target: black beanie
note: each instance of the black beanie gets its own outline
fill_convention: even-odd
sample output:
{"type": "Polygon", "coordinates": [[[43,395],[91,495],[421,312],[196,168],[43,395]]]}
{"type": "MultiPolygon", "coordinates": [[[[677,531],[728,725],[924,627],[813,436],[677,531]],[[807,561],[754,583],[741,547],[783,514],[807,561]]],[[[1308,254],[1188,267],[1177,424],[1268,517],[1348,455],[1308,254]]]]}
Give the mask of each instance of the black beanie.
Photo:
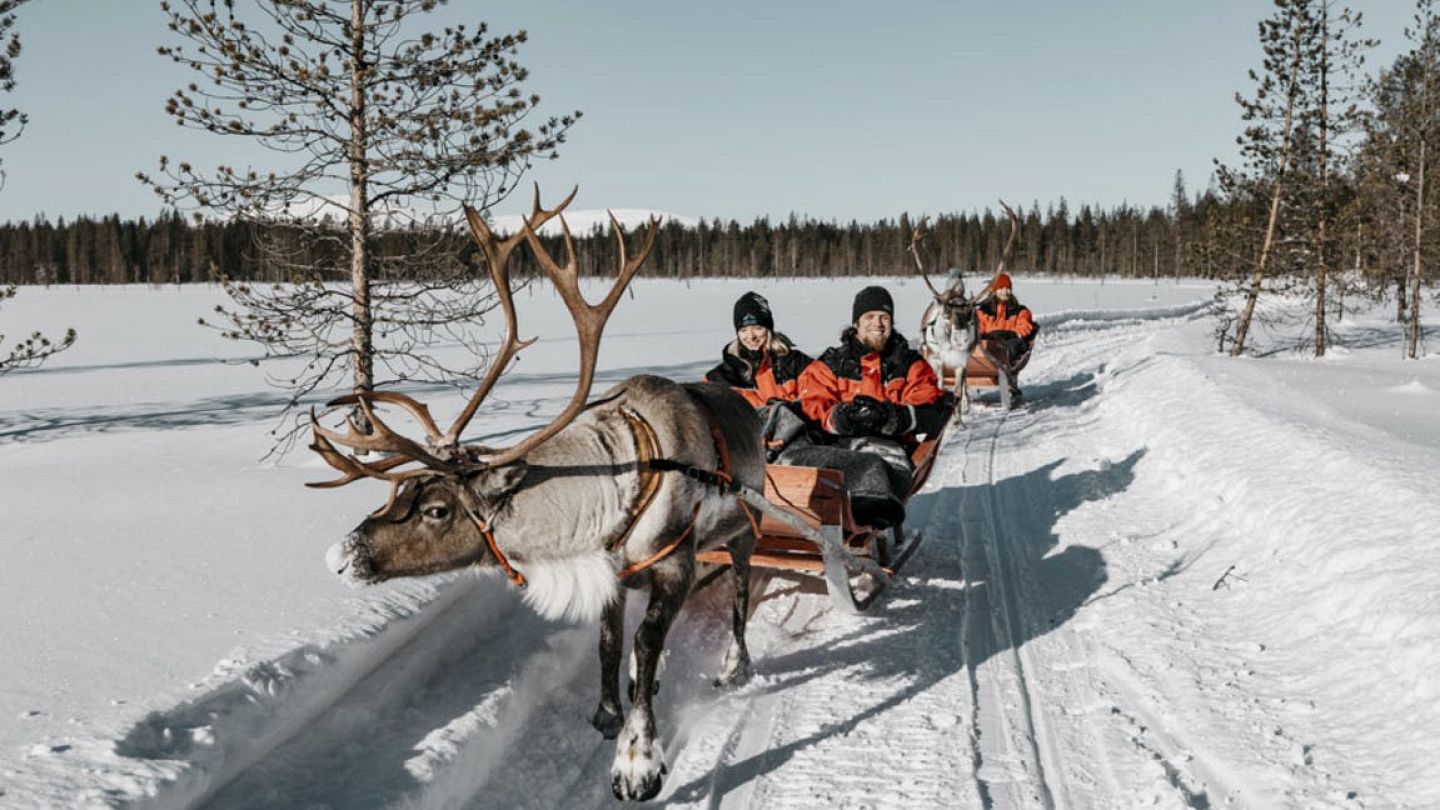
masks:
{"type": "Polygon", "coordinates": [[[870,286],[861,290],[855,297],[852,309],[852,323],[857,323],[864,313],[872,311],[883,311],[894,317],[894,304],[891,295],[885,288],[878,286],[870,286]]]}
{"type": "Polygon", "coordinates": [[[773,331],[774,327],[773,317],[767,300],[756,292],[747,292],[735,302],[733,313],[733,325],[737,332],[744,326],[758,325],[773,331]]]}

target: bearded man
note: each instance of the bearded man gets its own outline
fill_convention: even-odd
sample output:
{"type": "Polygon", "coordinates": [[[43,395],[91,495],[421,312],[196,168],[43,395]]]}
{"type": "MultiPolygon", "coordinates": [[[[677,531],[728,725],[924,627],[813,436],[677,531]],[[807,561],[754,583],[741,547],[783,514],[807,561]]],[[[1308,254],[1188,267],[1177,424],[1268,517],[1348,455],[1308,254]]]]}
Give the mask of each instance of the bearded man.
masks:
{"type": "Polygon", "coordinates": [[[780,458],[786,463],[844,469],[857,517],[874,526],[897,525],[904,517],[903,504],[914,474],[909,452],[917,433],[935,434],[944,422],[946,397],[932,367],[894,329],[894,302],[887,289],[870,285],[856,294],[852,307],[852,324],[842,332],[840,345],[828,349],[801,374],[799,385],[802,411],[835,438],[830,446],[799,449],[780,458]]]}
{"type": "Polygon", "coordinates": [[[891,295],[881,286],[869,286],[857,293],[852,306],[852,324],[841,333],[841,344],[828,349],[800,375],[801,404],[807,416],[821,424],[827,432],[840,436],[882,437],[899,441],[910,438],[915,432],[933,433],[942,409],[943,392],[931,365],[893,328],[894,304],[891,295]]]}

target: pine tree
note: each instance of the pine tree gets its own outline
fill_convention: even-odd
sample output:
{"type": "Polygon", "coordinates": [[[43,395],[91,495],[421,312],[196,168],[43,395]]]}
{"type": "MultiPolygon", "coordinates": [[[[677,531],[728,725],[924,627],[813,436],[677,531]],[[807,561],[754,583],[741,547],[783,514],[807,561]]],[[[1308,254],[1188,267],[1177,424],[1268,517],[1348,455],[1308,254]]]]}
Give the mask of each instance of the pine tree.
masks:
{"type": "MultiPolygon", "coordinates": [[[[0,375],[19,369],[37,366],[54,354],[70,347],[76,339],[76,331],[71,327],[59,341],[53,341],[38,331],[11,345],[7,352],[4,348],[5,335],[0,334],[0,375]]],[[[3,51],[0,51],[0,92],[12,92],[15,86],[14,61],[21,53],[19,34],[13,30],[16,20],[16,10],[27,0],[0,0],[0,41],[4,42],[3,51]]],[[[16,109],[0,109],[0,144],[9,143],[19,137],[27,120],[25,115],[16,109]]],[[[0,287],[0,305],[16,296],[17,290],[14,286],[0,287]]],[[[3,172],[0,172],[0,185],[3,185],[3,172]]]]}
{"type": "Polygon", "coordinates": [[[1376,43],[1355,36],[1362,18],[1345,7],[1332,16],[1329,0],[1316,0],[1318,5],[1317,38],[1311,42],[1311,53],[1305,61],[1312,103],[1305,113],[1307,131],[1314,130],[1317,140],[1315,155],[1317,166],[1313,196],[1313,273],[1315,302],[1314,317],[1314,352],[1317,357],[1325,355],[1328,339],[1326,322],[1327,284],[1338,254],[1332,247],[1331,225],[1345,190],[1337,181],[1346,138],[1359,129],[1359,111],[1356,93],[1349,88],[1358,87],[1357,75],[1363,60],[1363,51],[1376,43]]]}
{"type": "Polygon", "coordinates": [[[286,285],[227,284],[236,308],[221,310],[227,336],[259,342],[271,354],[301,353],[312,359],[303,373],[286,382],[292,409],[305,393],[350,377],[353,391],[368,390],[387,381],[377,378],[377,361],[396,379],[428,378],[452,382],[475,375],[476,368],[449,369],[435,362],[428,348],[467,333],[478,315],[494,305],[493,293],[449,252],[450,239],[421,240],[409,254],[379,257],[374,246],[384,226],[407,222],[418,207],[453,210],[461,200],[485,210],[512,190],[533,159],[553,157],[579,112],[525,127],[540,98],[521,92],[528,73],[514,58],[526,32],[491,36],[485,24],[422,31],[423,18],[447,0],[256,0],[239,8],[230,0],[168,0],[161,4],[179,44],[160,47],[158,53],[195,72],[195,81],[171,95],[165,110],[181,126],[256,142],[276,154],[272,168],[220,166],[211,171],[161,157],[159,176],[137,175],[168,203],[230,220],[285,222],[287,229],[256,231],[288,239],[257,244],[286,285]],[[321,244],[333,252],[334,262],[312,261],[321,244]]]}
{"type": "Polygon", "coordinates": [[[1297,191],[1305,186],[1292,180],[1296,165],[1306,165],[1304,150],[1314,145],[1304,130],[1306,62],[1318,29],[1313,0],[1275,0],[1276,11],[1258,26],[1263,55],[1261,72],[1250,71],[1250,78],[1257,83],[1252,98],[1235,94],[1247,127],[1237,141],[1240,146],[1242,167],[1232,168],[1216,162],[1221,191],[1233,205],[1245,206],[1267,200],[1263,236],[1245,292],[1245,304],[1235,324],[1235,333],[1229,347],[1232,357],[1243,353],[1254,317],[1256,304],[1276,255],[1277,237],[1288,235],[1297,205],[1297,191]]]}
{"type": "Polygon", "coordinates": [[[1396,234],[1395,241],[1407,247],[1398,272],[1390,275],[1397,291],[1397,313],[1406,324],[1405,357],[1416,358],[1420,350],[1422,286],[1427,278],[1426,265],[1433,267],[1436,249],[1429,225],[1437,200],[1435,177],[1440,148],[1440,22],[1434,0],[1418,0],[1413,26],[1405,31],[1413,47],[1368,86],[1374,112],[1363,153],[1368,195],[1376,219],[1400,220],[1408,233],[1396,234]]]}

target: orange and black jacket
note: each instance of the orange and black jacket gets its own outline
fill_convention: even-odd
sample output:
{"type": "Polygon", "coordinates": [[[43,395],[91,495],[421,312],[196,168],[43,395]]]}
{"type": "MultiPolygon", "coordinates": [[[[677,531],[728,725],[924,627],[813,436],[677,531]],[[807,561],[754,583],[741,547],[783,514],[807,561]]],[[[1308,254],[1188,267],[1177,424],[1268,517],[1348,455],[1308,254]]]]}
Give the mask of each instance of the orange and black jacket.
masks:
{"type": "Polygon", "coordinates": [[[979,318],[979,330],[982,336],[987,333],[999,331],[1009,331],[1022,338],[1029,340],[1035,332],[1036,328],[1029,309],[1014,299],[1008,304],[992,298],[979,306],[977,310],[979,318]]]}
{"type": "Polygon", "coordinates": [[[882,401],[914,407],[915,422],[920,431],[930,433],[941,418],[944,394],[931,365],[897,333],[892,334],[883,351],[875,352],[857,341],[852,327],[842,334],[841,345],[828,349],[801,374],[800,389],[802,408],[806,416],[833,433],[830,418],[835,406],[863,395],[882,401]]]}
{"type": "Polygon", "coordinates": [[[732,341],[722,352],[721,363],[704,375],[707,381],[729,385],[739,393],[755,408],[762,407],[772,400],[796,401],[800,398],[799,377],[813,359],[799,350],[782,334],[774,333],[768,351],[752,352],[741,345],[738,340],[732,341]]]}

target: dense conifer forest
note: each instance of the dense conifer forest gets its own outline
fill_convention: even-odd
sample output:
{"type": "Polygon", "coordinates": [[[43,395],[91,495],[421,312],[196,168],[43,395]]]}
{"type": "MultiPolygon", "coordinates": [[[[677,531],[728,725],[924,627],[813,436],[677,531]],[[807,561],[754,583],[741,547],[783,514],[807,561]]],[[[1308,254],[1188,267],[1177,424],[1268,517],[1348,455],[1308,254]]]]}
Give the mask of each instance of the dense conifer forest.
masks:
{"type": "MultiPolygon", "coordinates": [[[[326,226],[267,225],[252,221],[200,222],[173,213],[154,219],[125,220],[117,216],[51,221],[41,215],[33,221],[0,225],[0,284],[170,284],[212,281],[222,277],[249,281],[280,282],[293,280],[298,268],[343,281],[350,271],[337,227],[332,240],[313,237],[326,226]]],[[[1070,206],[1064,201],[1041,208],[1037,202],[1021,212],[1021,227],[1011,264],[1017,272],[1081,276],[1170,277],[1177,275],[1222,278],[1243,270],[1248,261],[1232,230],[1220,227],[1238,213],[1209,192],[1189,197],[1178,177],[1175,197],[1166,208],[1070,206]]],[[[746,224],[707,219],[692,228],[673,223],[662,227],[654,253],[641,273],[654,277],[727,277],[901,275],[915,272],[906,251],[914,223],[908,214],[872,223],[837,223],[791,217],[778,223],[762,217],[746,224]]],[[[993,267],[1009,231],[1003,212],[942,215],[928,222],[927,266],[972,271],[993,267]]],[[[376,233],[377,256],[410,258],[423,251],[429,260],[396,262],[391,277],[445,276],[467,267],[478,271],[468,233],[394,228],[376,233]],[[429,248],[437,237],[446,245],[440,250],[429,248]]],[[[614,272],[613,240],[599,232],[577,237],[578,255],[587,274],[614,272]]]]}

